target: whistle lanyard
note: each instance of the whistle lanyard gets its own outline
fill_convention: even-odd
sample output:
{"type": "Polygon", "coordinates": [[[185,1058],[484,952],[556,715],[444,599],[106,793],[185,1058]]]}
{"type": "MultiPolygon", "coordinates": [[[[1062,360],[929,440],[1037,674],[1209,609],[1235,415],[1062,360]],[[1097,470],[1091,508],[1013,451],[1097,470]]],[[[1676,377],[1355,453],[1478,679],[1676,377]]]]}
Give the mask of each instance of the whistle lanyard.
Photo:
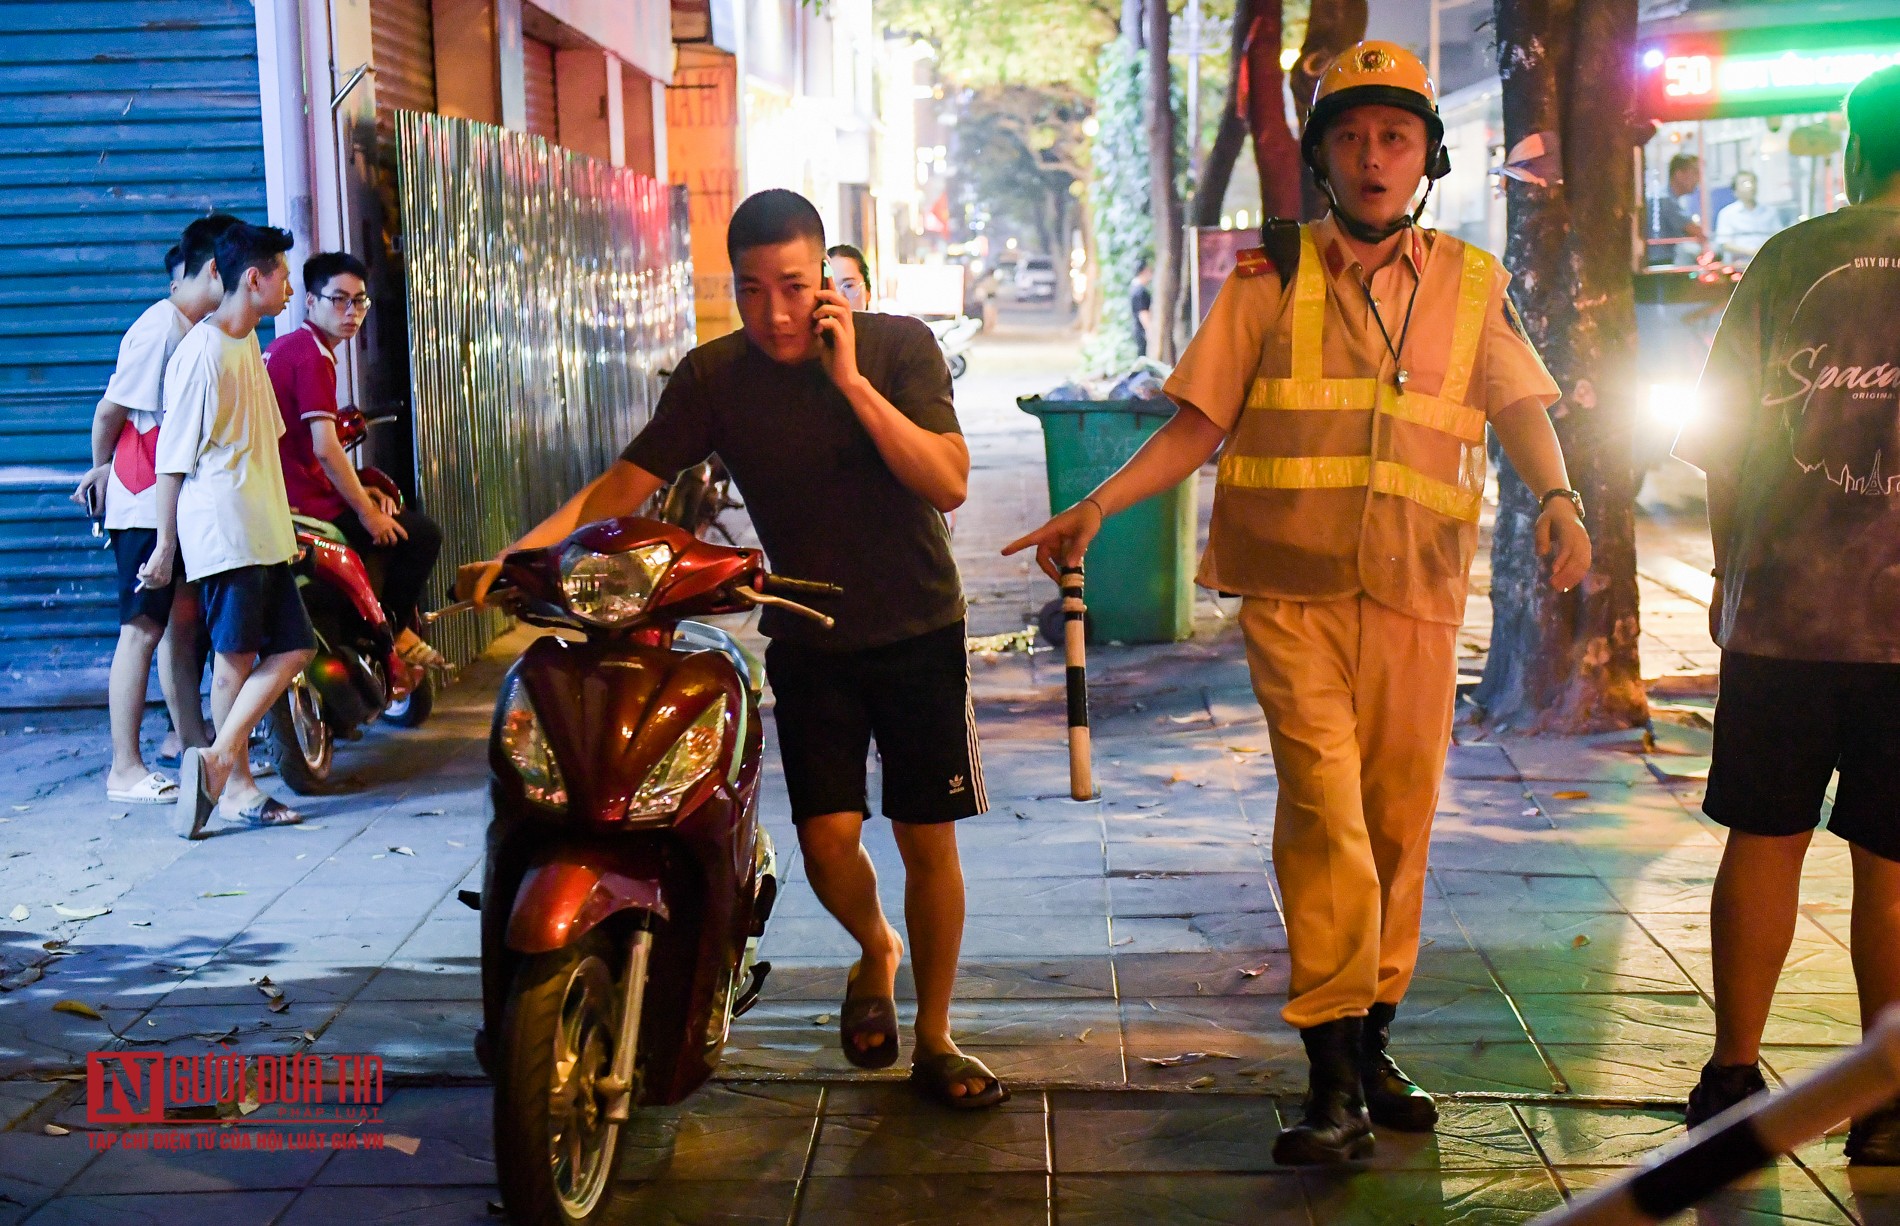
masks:
{"type": "Polygon", "coordinates": [[[1384,323],[1376,300],[1372,295],[1369,276],[1360,283],[1384,344],[1395,365],[1397,386],[1403,390],[1409,378],[1409,372],[1403,366],[1401,355],[1407,338],[1422,277],[1415,268],[1414,283],[1409,298],[1396,347],[1384,323]]]}

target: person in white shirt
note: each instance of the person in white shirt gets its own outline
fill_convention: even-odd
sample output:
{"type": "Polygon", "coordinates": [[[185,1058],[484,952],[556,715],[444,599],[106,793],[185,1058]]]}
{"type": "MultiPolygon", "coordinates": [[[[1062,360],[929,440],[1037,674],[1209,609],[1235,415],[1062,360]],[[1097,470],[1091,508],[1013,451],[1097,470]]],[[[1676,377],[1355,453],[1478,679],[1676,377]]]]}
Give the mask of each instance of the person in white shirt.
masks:
{"type": "Polygon", "coordinates": [[[218,737],[207,750],[188,749],[183,756],[174,829],[187,838],[200,838],[215,807],[224,817],[255,826],[294,825],[302,816],[260,790],[249,767],[248,744],[253,729],[313,657],[316,639],[291,566],[298,552],[277,445],[284,426],[255,333],[259,321],[283,312],[292,288],[284,256],[295,240],[283,229],[239,223],[220,236],[215,254],[224,291],[219,307],[181,341],[166,372],[165,413],[157,445],[159,520],[157,544],[139,575],[148,589],[167,585],[181,560],[187,581],[200,584],[215,660],[211,699],[218,737]]]}
{"type": "Polygon", "coordinates": [[[1717,213],[1714,238],[1718,251],[1729,263],[1745,266],[1767,240],[1783,228],[1779,210],[1758,203],[1758,177],[1751,171],[1743,170],[1737,174],[1732,185],[1737,198],[1717,213]]]}
{"type": "Polygon", "coordinates": [[[147,768],[140,743],[147,685],[155,653],[173,731],[159,758],[208,743],[198,696],[201,676],[200,621],[196,590],[179,581],[150,591],[138,585],[138,571],[150,557],[157,539],[158,509],[153,457],[163,409],[164,375],[169,358],[190,329],[219,305],[223,292],[213,256],[216,238],[238,219],[222,213],[194,220],[166,257],[171,292],[140,315],[121,339],[116,366],[94,414],[91,433],[91,466],[72,498],[104,523],[116,561],[120,629],[107,684],[113,755],[106,782],[108,800],[125,804],[175,803],[177,786],[168,776],[147,768]]]}

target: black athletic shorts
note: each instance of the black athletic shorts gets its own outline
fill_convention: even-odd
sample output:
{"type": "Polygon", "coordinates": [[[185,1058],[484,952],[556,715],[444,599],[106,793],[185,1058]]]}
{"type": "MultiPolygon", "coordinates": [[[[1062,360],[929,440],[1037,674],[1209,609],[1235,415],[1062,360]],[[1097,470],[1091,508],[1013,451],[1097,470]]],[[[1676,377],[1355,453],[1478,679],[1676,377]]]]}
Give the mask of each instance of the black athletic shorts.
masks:
{"type": "Polygon", "coordinates": [[[1751,656],[1730,651],[1722,655],[1712,763],[1703,811],[1722,825],[1748,833],[1778,837],[1813,830],[1819,823],[1830,776],[1840,773],[1828,829],[1849,842],[1888,859],[1900,860],[1900,664],[1816,662],[1751,656]]]}
{"type": "Polygon", "coordinates": [[[775,699],[775,720],[794,822],[834,812],[869,813],[866,766],[869,746],[875,739],[881,759],[883,814],[893,821],[920,824],[950,822],[985,812],[987,805],[971,697],[963,620],[947,627],[888,645],[854,652],[829,653],[774,640],[766,651],[767,676],[775,699]]]}
{"type": "Polygon", "coordinates": [[[140,617],[148,618],[162,628],[167,625],[174,597],[181,581],[182,563],[175,559],[172,582],[162,589],[149,590],[139,587],[138,571],[149,559],[155,547],[157,533],[155,529],[129,528],[110,531],[110,540],[116,563],[119,618],[121,625],[126,625],[140,617]]]}
{"type": "Polygon", "coordinates": [[[201,584],[205,623],[209,629],[213,650],[220,653],[255,654],[265,657],[315,648],[315,631],[304,606],[293,569],[288,562],[274,565],[242,567],[204,577],[201,584]]]}

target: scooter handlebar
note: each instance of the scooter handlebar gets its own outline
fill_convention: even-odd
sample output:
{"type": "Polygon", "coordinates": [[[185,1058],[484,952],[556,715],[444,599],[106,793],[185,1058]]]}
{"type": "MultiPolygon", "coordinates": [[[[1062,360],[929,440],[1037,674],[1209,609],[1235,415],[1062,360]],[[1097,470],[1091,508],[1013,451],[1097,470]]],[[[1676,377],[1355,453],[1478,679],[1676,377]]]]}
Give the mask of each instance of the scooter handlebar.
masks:
{"type": "Polygon", "coordinates": [[[768,574],[761,577],[758,590],[768,594],[791,597],[816,598],[836,597],[843,593],[843,589],[837,585],[768,574]]]}

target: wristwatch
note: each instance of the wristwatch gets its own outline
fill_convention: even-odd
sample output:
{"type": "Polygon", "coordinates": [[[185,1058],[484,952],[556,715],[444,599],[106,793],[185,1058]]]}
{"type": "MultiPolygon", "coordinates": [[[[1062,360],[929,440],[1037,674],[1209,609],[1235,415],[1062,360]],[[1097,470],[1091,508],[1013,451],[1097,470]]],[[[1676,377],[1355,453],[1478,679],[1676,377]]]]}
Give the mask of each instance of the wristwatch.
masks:
{"type": "Polygon", "coordinates": [[[1540,510],[1546,508],[1553,499],[1566,499],[1575,507],[1580,521],[1585,518],[1585,508],[1580,494],[1577,490],[1559,487],[1551,489],[1545,492],[1540,499],[1540,510]]]}

